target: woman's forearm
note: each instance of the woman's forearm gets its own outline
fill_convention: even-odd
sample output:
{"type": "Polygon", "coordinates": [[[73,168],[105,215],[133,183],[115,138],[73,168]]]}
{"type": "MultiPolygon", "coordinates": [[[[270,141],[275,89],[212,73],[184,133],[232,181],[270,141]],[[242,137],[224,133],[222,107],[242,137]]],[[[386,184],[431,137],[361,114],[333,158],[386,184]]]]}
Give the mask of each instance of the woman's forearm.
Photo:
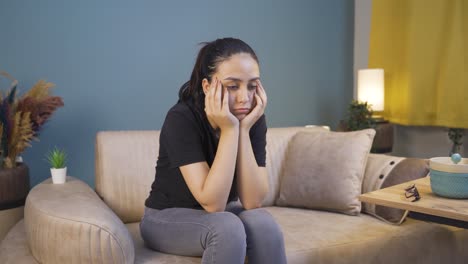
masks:
{"type": "Polygon", "coordinates": [[[252,209],[260,207],[263,200],[268,191],[268,181],[266,169],[258,166],[255,158],[250,139],[248,130],[243,130],[241,129],[239,133],[239,149],[237,155],[237,181],[239,197],[245,209],[252,209]]]}
{"type": "Polygon", "coordinates": [[[212,212],[219,211],[224,211],[232,184],[236,163],[236,157],[238,150],[238,145],[239,131],[237,127],[235,128],[226,130],[221,132],[220,138],[215,158],[203,185],[202,192],[203,202],[207,205],[205,209],[212,212]]]}

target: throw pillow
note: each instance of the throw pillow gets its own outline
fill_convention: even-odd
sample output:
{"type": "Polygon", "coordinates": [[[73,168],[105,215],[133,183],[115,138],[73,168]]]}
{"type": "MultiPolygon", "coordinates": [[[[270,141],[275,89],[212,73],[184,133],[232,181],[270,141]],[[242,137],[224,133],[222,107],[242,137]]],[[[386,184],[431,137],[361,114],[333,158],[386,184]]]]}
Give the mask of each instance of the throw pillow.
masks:
{"type": "Polygon", "coordinates": [[[280,206],[286,206],[325,210],[339,212],[351,215],[358,215],[361,210],[361,202],[357,199],[361,192],[362,181],[368,156],[375,134],[375,130],[371,129],[350,132],[327,132],[321,131],[299,132],[292,138],[288,146],[281,182],[280,193],[276,203],[280,206]]]}

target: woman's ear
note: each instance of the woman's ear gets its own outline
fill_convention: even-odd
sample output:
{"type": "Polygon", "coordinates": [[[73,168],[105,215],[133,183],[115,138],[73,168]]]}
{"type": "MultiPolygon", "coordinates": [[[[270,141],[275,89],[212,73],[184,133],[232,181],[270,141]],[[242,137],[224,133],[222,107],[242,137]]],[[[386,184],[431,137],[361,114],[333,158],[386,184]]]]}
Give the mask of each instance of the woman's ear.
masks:
{"type": "Polygon", "coordinates": [[[209,91],[210,84],[208,80],[206,79],[208,78],[204,78],[202,81],[202,85],[203,91],[205,94],[209,91]]]}

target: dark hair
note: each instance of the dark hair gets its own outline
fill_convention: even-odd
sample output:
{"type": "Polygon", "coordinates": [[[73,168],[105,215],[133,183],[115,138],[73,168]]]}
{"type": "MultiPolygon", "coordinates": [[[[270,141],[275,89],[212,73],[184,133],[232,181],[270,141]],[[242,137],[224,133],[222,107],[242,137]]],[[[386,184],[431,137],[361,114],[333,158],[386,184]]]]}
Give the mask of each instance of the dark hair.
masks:
{"type": "Polygon", "coordinates": [[[202,86],[202,81],[205,77],[210,83],[213,75],[216,71],[217,66],[222,62],[228,59],[233,55],[241,53],[245,53],[250,54],[255,61],[259,63],[257,56],[251,47],[240,39],[230,38],[224,38],[209,42],[199,43],[204,46],[200,49],[189,81],[182,85],[179,92],[179,99],[182,101],[192,101],[199,109],[203,110],[205,97],[202,86]]]}

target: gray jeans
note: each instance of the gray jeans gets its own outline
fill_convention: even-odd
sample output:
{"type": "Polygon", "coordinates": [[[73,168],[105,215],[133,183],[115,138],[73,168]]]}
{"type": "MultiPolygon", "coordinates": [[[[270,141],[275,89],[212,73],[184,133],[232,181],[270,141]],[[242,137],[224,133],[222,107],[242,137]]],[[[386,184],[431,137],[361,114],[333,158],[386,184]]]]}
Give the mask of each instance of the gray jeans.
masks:
{"type": "Polygon", "coordinates": [[[247,254],[249,264],[267,263],[272,264],[281,264],[286,263],[283,235],[278,225],[270,214],[263,209],[244,210],[239,202],[230,202],[227,207],[225,212],[211,213],[201,210],[182,208],[172,208],[157,210],[146,207],[144,215],[140,224],[140,232],[146,246],[154,250],[171,254],[189,256],[202,256],[202,263],[220,263],[227,264],[234,263],[238,264],[243,263],[247,254]]]}

